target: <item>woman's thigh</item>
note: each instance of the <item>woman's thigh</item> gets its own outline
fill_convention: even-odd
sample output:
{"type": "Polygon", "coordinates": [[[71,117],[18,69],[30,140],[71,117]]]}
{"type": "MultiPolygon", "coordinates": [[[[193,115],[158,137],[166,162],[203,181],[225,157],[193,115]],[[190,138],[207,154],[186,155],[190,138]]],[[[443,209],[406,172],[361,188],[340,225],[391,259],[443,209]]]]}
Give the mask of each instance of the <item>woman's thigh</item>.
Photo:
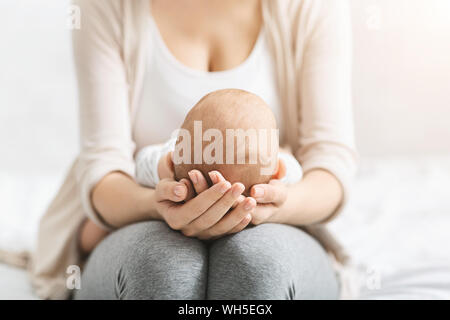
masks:
{"type": "Polygon", "coordinates": [[[164,222],[156,221],[150,221],[130,225],[114,232],[101,242],[92,253],[82,273],[81,288],[75,295],[75,299],[204,299],[206,291],[207,269],[207,250],[204,244],[196,239],[188,238],[177,232],[170,229],[164,222]]]}
{"type": "Polygon", "coordinates": [[[338,299],[339,289],[337,278],[326,253],[316,240],[300,229],[290,226],[278,224],[263,224],[258,226],[249,228],[235,234],[217,240],[210,246],[207,297],[209,299],[338,299]]]}

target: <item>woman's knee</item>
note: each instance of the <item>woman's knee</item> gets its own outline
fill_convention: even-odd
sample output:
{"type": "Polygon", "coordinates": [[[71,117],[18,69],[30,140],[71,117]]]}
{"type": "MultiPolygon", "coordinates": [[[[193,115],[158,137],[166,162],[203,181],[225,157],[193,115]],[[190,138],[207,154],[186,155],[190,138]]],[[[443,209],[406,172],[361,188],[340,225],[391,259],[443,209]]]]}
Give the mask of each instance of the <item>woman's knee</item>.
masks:
{"type": "Polygon", "coordinates": [[[212,245],[210,251],[208,297],[215,299],[290,299],[337,298],[337,281],[326,254],[319,244],[308,235],[299,229],[290,226],[277,224],[264,224],[259,226],[247,229],[237,234],[220,239],[212,245]]]}
{"type": "MultiPolygon", "coordinates": [[[[203,243],[195,239],[187,238],[178,232],[171,230],[164,222],[152,221],[134,224],[118,230],[105,239],[93,253],[94,257],[89,260],[96,260],[95,264],[102,264],[109,275],[107,281],[113,281],[113,286],[107,290],[114,290],[114,296],[119,299],[203,299],[206,291],[207,263],[207,251],[203,243]]],[[[85,272],[90,272],[88,263],[85,272]]]]}

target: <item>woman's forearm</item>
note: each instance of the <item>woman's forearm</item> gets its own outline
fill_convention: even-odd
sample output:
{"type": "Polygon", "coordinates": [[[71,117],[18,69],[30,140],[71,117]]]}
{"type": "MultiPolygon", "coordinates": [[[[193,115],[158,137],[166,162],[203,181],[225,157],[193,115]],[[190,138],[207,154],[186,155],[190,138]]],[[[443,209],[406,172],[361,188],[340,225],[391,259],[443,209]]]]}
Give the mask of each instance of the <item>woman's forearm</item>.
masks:
{"type": "Polygon", "coordinates": [[[154,197],[154,190],[149,188],[143,187],[139,185],[132,179],[123,173],[117,172],[113,172],[104,177],[96,186],[92,192],[91,200],[94,207],[106,223],[114,227],[121,227],[136,222],[154,219],[161,219],[155,208],[154,197]]]}
{"type": "Polygon", "coordinates": [[[325,220],[333,214],[341,203],[343,199],[343,190],[341,185],[334,175],[324,170],[310,170],[300,182],[290,187],[287,199],[283,206],[280,209],[276,217],[277,221],[282,223],[299,226],[317,223],[325,220]]]}

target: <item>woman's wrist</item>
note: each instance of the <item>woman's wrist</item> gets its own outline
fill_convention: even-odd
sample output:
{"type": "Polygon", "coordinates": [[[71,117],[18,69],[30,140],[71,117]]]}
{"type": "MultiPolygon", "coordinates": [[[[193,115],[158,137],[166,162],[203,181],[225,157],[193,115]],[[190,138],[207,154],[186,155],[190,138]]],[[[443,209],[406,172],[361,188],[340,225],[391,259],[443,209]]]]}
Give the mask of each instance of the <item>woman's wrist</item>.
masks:
{"type": "Polygon", "coordinates": [[[151,188],[144,187],[140,187],[141,191],[137,199],[138,210],[143,216],[147,217],[147,220],[161,220],[163,219],[159,212],[157,211],[156,207],[155,190],[151,188]]]}
{"type": "Polygon", "coordinates": [[[325,220],[335,212],[342,200],[343,194],[341,186],[335,177],[330,173],[326,171],[317,169],[307,173],[302,180],[295,184],[288,187],[288,194],[285,202],[278,210],[275,217],[278,223],[300,226],[318,223],[325,220]]]}
{"type": "Polygon", "coordinates": [[[108,225],[117,228],[133,223],[154,219],[160,219],[156,209],[156,202],[154,198],[155,189],[144,187],[136,183],[133,179],[126,175],[119,172],[113,172],[104,177],[97,185],[92,192],[92,201],[95,209],[108,225]]]}
{"type": "Polygon", "coordinates": [[[293,185],[287,186],[287,194],[285,202],[279,207],[277,209],[270,222],[284,224],[292,224],[292,216],[301,212],[301,207],[302,203],[301,199],[299,202],[300,194],[299,190],[301,181],[293,185]]]}

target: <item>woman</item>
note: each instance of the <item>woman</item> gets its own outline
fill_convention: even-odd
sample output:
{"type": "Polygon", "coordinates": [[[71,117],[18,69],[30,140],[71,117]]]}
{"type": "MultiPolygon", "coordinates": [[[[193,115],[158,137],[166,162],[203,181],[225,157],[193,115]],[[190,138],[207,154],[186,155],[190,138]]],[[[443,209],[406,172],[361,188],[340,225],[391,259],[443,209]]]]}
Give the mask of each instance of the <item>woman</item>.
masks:
{"type": "Polygon", "coordinates": [[[105,229],[117,229],[97,246],[87,260],[81,281],[81,290],[75,293],[75,298],[136,299],[335,299],[339,297],[339,283],[324,248],[341,258],[338,248],[321,226],[337,213],[345,201],[348,183],[355,170],[355,157],[352,124],[350,83],[350,33],[348,7],[344,1],[312,0],[273,1],[269,0],[170,0],[104,0],[100,1],[78,0],[82,15],[81,29],[74,31],[74,53],[79,82],[80,100],[81,152],[62,188],[41,223],[38,246],[33,265],[34,284],[40,296],[52,298],[66,297],[66,270],[69,265],[82,265],[85,260],[78,250],[79,228],[87,216],[105,229]],[[202,175],[191,180],[197,196],[185,204],[181,202],[189,192],[184,184],[168,179],[162,180],[155,189],[141,187],[134,180],[134,152],[148,144],[165,142],[167,130],[175,130],[191,105],[211,89],[230,87],[248,89],[250,83],[255,92],[260,92],[279,116],[283,143],[289,146],[304,169],[305,175],[301,182],[288,187],[276,182],[254,186],[251,192],[258,204],[249,211],[239,205],[224,217],[235,200],[208,187],[202,175]],[[176,215],[168,211],[166,203],[177,204],[176,215]],[[185,217],[195,217],[195,223],[185,217]]]}

